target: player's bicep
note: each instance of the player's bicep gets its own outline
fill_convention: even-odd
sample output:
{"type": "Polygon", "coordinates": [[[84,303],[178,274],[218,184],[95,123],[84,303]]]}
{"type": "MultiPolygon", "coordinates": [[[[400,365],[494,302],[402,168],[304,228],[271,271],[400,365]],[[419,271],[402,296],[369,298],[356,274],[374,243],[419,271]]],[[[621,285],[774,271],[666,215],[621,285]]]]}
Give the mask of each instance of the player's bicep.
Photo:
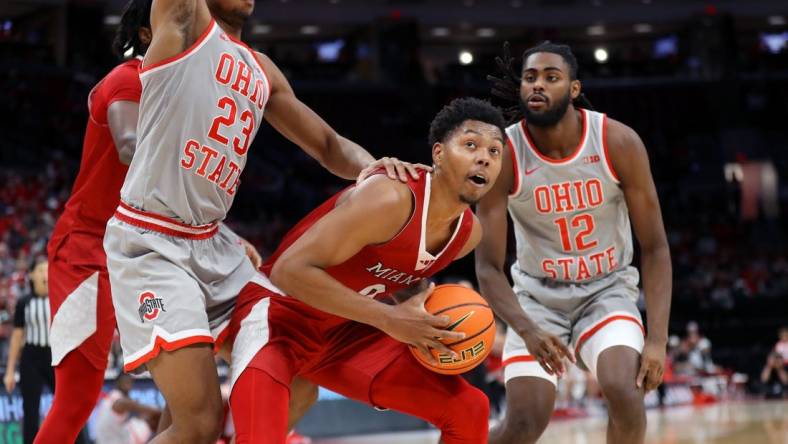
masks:
{"type": "Polygon", "coordinates": [[[629,211],[630,216],[637,239],[643,249],[647,250],[666,243],[666,237],[657,192],[651,172],[647,151],[641,139],[630,129],[625,127],[621,131],[620,137],[610,143],[610,151],[611,159],[620,179],[620,183],[629,211]]]}
{"type": "Polygon", "coordinates": [[[122,164],[128,165],[133,157],[136,145],[136,130],[139,112],[139,104],[131,101],[116,101],[111,103],[107,111],[107,120],[112,138],[122,164]]]}
{"type": "Polygon", "coordinates": [[[374,179],[375,184],[362,184],[359,188],[352,191],[350,197],[318,220],[285,251],[277,262],[284,262],[296,267],[311,266],[321,268],[326,268],[343,263],[366,246],[385,242],[393,238],[405,223],[410,213],[410,206],[405,204],[402,193],[394,192],[390,189],[392,184],[384,183],[384,179],[374,179]]]}
{"type": "Polygon", "coordinates": [[[151,20],[152,39],[142,66],[147,67],[179,54],[186,50],[206,30],[212,19],[205,0],[154,0],[151,9],[151,20]]]}
{"type": "Polygon", "coordinates": [[[499,269],[503,269],[505,261],[508,226],[507,211],[509,194],[514,184],[514,173],[513,160],[510,150],[504,150],[504,157],[502,163],[501,173],[490,191],[477,203],[476,214],[483,228],[483,232],[476,250],[476,258],[477,266],[492,266],[499,269]]]}

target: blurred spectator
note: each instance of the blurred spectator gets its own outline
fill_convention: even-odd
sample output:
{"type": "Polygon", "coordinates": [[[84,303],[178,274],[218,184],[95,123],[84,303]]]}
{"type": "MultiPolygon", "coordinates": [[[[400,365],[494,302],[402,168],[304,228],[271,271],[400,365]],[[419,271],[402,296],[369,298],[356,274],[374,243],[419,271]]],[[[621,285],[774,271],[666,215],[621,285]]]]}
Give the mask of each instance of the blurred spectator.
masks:
{"type": "Polygon", "coordinates": [[[760,381],[762,385],[762,394],[768,399],[778,399],[788,396],[788,372],[783,363],[781,355],[776,352],[771,352],[768,356],[760,377],[760,381]]]}
{"type": "Polygon", "coordinates": [[[774,348],[774,351],[780,355],[782,359],[784,367],[788,367],[788,327],[782,327],[779,331],[779,339],[774,348]]]}
{"type": "Polygon", "coordinates": [[[697,322],[692,321],[687,324],[687,336],[681,342],[675,354],[674,369],[676,373],[684,375],[700,375],[716,373],[717,369],[712,361],[711,354],[711,341],[700,333],[697,322]]]}
{"type": "Polygon", "coordinates": [[[115,388],[100,401],[96,415],[96,444],[142,444],[147,443],[154,431],[159,420],[161,413],[159,409],[136,402],[129,397],[134,381],[128,374],[120,374],[115,381],[115,388]]]}

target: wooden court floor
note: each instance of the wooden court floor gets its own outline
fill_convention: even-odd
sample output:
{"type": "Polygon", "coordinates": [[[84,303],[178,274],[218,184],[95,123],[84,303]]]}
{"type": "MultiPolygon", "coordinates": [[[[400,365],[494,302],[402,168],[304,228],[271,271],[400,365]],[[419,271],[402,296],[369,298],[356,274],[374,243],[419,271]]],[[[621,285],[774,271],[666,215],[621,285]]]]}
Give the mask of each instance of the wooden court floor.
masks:
{"type": "MultiPolygon", "coordinates": [[[[744,401],[723,403],[700,407],[674,407],[663,410],[652,409],[648,413],[647,444],[788,444],[788,401],[744,401]]],[[[550,425],[538,444],[605,444],[606,418],[602,417],[555,421],[550,425]]],[[[351,437],[316,440],[314,444],[433,444],[437,442],[438,433],[434,431],[426,432],[351,437]]]]}

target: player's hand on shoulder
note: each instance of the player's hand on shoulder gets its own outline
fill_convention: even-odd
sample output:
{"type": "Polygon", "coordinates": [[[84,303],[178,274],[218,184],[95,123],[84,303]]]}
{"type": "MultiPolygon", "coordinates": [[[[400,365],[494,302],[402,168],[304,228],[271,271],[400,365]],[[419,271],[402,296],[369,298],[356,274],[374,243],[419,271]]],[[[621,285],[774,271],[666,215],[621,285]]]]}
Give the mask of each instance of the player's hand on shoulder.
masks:
{"type": "Polygon", "coordinates": [[[392,337],[404,343],[414,346],[425,358],[434,363],[434,358],[428,349],[433,348],[442,353],[454,356],[454,352],[444,345],[441,341],[451,342],[463,339],[466,335],[461,332],[454,332],[443,329],[450,324],[450,318],[446,316],[435,316],[426,311],[424,303],[434,289],[434,284],[430,284],[428,287],[401,304],[390,306],[385,317],[380,323],[379,328],[392,337]]]}
{"type": "Polygon", "coordinates": [[[564,358],[567,358],[572,363],[576,362],[574,355],[567,345],[565,345],[561,339],[540,328],[537,328],[532,331],[524,334],[522,336],[527,348],[531,354],[545,371],[549,374],[561,377],[565,374],[566,370],[564,363],[564,358]]]}
{"type": "Polygon", "coordinates": [[[372,162],[359,173],[356,183],[361,183],[371,175],[375,171],[380,168],[385,168],[388,178],[393,180],[398,179],[403,182],[408,182],[408,175],[417,181],[420,171],[432,172],[432,167],[419,163],[415,164],[402,161],[394,157],[383,157],[372,162]]]}

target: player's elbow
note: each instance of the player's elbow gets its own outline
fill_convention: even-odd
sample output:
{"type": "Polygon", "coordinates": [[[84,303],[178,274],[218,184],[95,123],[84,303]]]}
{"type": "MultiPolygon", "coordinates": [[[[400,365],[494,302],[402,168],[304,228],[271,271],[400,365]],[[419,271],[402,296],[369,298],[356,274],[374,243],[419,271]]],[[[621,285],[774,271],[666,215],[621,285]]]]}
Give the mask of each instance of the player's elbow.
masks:
{"type": "Polygon", "coordinates": [[[303,268],[300,264],[299,260],[291,255],[285,253],[276,261],[271,271],[270,280],[275,286],[286,293],[294,296],[298,293],[294,287],[298,280],[299,275],[303,276],[303,268]]]}

